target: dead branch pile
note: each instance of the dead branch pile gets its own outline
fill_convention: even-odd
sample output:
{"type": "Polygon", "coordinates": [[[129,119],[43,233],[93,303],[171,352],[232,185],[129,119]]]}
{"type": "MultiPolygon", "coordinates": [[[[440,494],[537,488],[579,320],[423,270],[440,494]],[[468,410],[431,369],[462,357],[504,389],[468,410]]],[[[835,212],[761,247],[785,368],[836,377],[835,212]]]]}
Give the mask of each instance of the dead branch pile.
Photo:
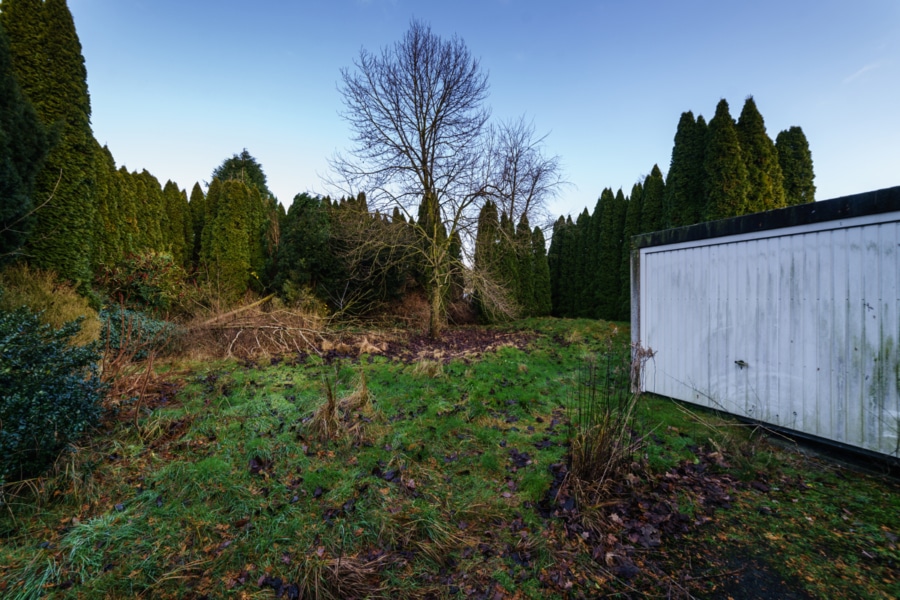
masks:
{"type": "Polygon", "coordinates": [[[250,359],[306,352],[320,352],[327,320],[319,315],[294,309],[275,307],[270,296],[260,301],[187,326],[189,343],[194,352],[205,356],[250,359]]]}

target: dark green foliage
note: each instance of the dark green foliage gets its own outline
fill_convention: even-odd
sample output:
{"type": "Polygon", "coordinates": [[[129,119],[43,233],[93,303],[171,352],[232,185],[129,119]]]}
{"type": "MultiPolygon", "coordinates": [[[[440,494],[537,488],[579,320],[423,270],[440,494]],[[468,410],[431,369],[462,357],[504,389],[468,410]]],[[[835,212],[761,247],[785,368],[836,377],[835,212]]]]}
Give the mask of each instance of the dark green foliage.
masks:
{"type": "Polygon", "coordinates": [[[598,283],[595,293],[596,311],[596,317],[607,320],[613,320],[619,318],[621,312],[620,307],[620,298],[622,282],[622,265],[621,260],[627,205],[621,188],[612,199],[607,199],[607,204],[603,210],[601,233],[599,248],[598,283]]]}
{"type": "Polygon", "coordinates": [[[236,154],[226,160],[212,172],[211,178],[223,181],[236,180],[245,184],[249,187],[257,189],[263,199],[274,199],[274,196],[268,188],[265,174],[261,165],[245,148],[240,154],[236,154]]]}
{"type": "Polygon", "coordinates": [[[165,241],[164,245],[171,254],[176,264],[185,268],[190,265],[190,258],[193,247],[193,224],[186,192],[178,188],[177,184],[169,180],[163,188],[163,196],[166,219],[166,230],[163,236],[165,241]]]}
{"type": "Polygon", "coordinates": [[[797,126],[792,126],[787,130],[780,132],[775,140],[779,163],[783,173],[786,204],[790,206],[815,201],[815,191],[813,163],[808,142],[803,130],[797,126]]]}
{"type": "Polygon", "coordinates": [[[551,313],[555,316],[563,316],[563,306],[565,286],[562,280],[562,274],[565,238],[566,219],[560,215],[558,220],[554,223],[549,250],[547,256],[550,279],[551,313]]]}
{"type": "MultiPolygon", "coordinates": [[[[209,247],[206,256],[207,277],[217,291],[220,298],[226,302],[235,302],[247,291],[250,279],[251,257],[248,210],[252,196],[251,188],[237,180],[229,180],[221,183],[221,190],[215,202],[216,208],[215,219],[205,228],[209,230],[209,247]]],[[[211,185],[207,203],[212,205],[213,190],[211,185]]]]}
{"type": "Polygon", "coordinates": [[[516,269],[515,291],[516,301],[520,308],[520,316],[535,316],[534,300],[535,296],[535,260],[532,245],[532,234],[527,215],[523,214],[516,228],[514,242],[517,262],[516,269]]]}
{"type": "Polygon", "coordinates": [[[76,320],[57,330],[39,323],[38,316],[23,308],[13,312],[0,312],[0,442],[0,482],[19,480],[37,475],[52,464],[61,451],[97,422],[101,411],[99,403],[103,392],[97,369],[99,354],[96,346],[75,346],[70,343],[81,327],[76,320]]]}
{"type": "Polygon", "coordinates": [[[124,306],[154,313],[159,315],[171,313],[189,312],[189,297],[190,288],[185,270],[167,253],[146,252],[148,253],[128,255],[113,265],[103,266],[95,281],[113,302],[124,306]]]}
{"type": "Polygon", "coordinates": [[[340,285],[345,278],[342,267],[333,252],[331,242],[331,228],[329,210],[322,199],[303,193],[295,196],[281,227],[281,236],[276,255],[277,274],[274,284],[275,288],[283,293],[287,289],[307,288],[323,300],[327,300],[332,293],[338,293],[340,285]]]}
{"type": "Polygon", "coordinates": [[[574,317],[594,317],[596,308],[594,300],[595,280],[595,265],[590,262],[590,257],[594,254],[597,242],[592,233],[593,229],[591,216],[586,207],[575,221],[574,238],[574,244],[569,246],[571,250],[568,259],[571,263],[569,279],[572,288],[571,307],[570,315],[574,317]]]}
{"type": "Polygon", "coordinates": [[[635,183],[627,203],[626,215],[623,233],[622,254],[622,263],[620,269],[621,289],[619,299],[619,308],[618,319],[626,321],[630,320],[631,282],[631,254],[632,248],[631,237],[640,233],[640,222],[642,210],[643,186],[639,183],[635,183]]]}
{"type": "Polygon", "coordinates": [[[118,175],[112,155],[108,148],[95,145],[94,158],[94,195],[97,207],[97,213],[95,224],[92,270],[95,274],[100,266],[115,263],[124,255],[124,236],[128,230],[119,206],[120,196],[118,182],[118,175]]]}
{"type": "MultiPolygon", "coordinates": [[[[479,213],[474,253],[475,269],[483,278],[494,278],[498,271],[498,250],[500,242],[500,228],[498,211],[494,202],[488,199],[483,205],[479,213]]],[[[493,317],[491,308],[486,304],[480,290],[476,289],[474,301],[476,310],[480,318],[485,321],[490,321],[493,317]]]]}
{"type": "Polygon", "coordinates": [[[730,115],[727,100],[721,99],[717,106],[715,116],[709,123],[708,138],[704,162],[706,191],[706,207],[705,216],[706,220],[718,220],[748,213],[748,200],[749,188],[748,177],[734,121],[730,115]]]}
{"type": "Polygon", "coordinates": [[[640,231],[635,233],[655,232],[665,228],[664,204],[665,200],[665,182],[658,165],[654,165],[650,174],[645,179],[643,184],[642,207],[640,231]]]}
{"type": "Polygon", "coordinates": [[[83,282],[89,280],[94,230],[95,204],[93,196],[93,137],[90,126],[90,106],[85,65],[72,17],[64,0],[4,0],[0,17],[10,39],[13,71],[26,97],[30,100],[42,122],[53,130],[59,140],[47,156],[43,169],[37,174],[33,196],[34,204],[48,203],[37,213],[34,230],[27,244],[27,251],[38,266],[55,270],[66,278],[83,282]]]}
{"type": "Polygon", "coordinates": [[[0,23],[0,263],[12,257],[25,242],[32,229],[34,220],[32,213],[35,207],[32,198],[36,176],[43,164],[50,147],[50,138],[31,104],[24,96],[13,74],[9,44],[5,31],[0,23]]]}
{"type": "Polygon", "coordinates": [[[138,226],[136,250],[141,251],[163,251],[166,247],[163,232],[168,226],[164,224],[165,214],[165,207],[162,188],[157,178],[145,170],[140,173],[132,173],[131,178],[134,183],[136,215],[138,226]]]}
{"type": "Polygon", "coordinates": [[[763,118],[751,96],[747,98],[741,112],[736,128],[749,183],[746,212],[761,212],[786,206],[782,172],[774,144],[767,134],[763,118]]]}
{"type": "Polygon", "coordinates": [[[193,267],[196,268],[200,262],[201,245],[206,215],[206,197],[202,190],[199,183],[195,183],[190,194],[189,204],[192,227],[192,245],[191,262],[193,267]]]}
{"type": "Polygon", "coordinates": [[[707,132],[707,126],[702,114],[695,121],[691,110],[681,114],[675,137],[670,166],[666,181],[665,189],[666,223],[667,227],[679,227],[701,222],[705,214],[705,176],[704,161],[707,132]]]}
{"type": "Polygon", "coordinates": [[[549,316],[552,310],[551,297],[551,277],[545,238],[541,229],[536,226],[531,234],[531,242],[533,257],[534,279],[534,289],[533,312],[534,316],[549,316]]]}
{"type": "Polygon", "coordinates": [[[101,340],[106,350],[114,355],[121,353],[135,360],[144,360],[153,352],[163,352],[174,343],[179,335],[183,333],[182,329],[173,323],[156,318],[145,312],[114,305],[103,308],[100,312],[101,326],[101,340]]]}
{"type": "Polygon", "coordinates": [[[512,291],[515,295],[516,283],[518,279],[518,269],[517,252],[515,244],[515,227],[512,221],[503,210],[500,217],[499,237],[497,251],[498,252],[496,277],[498,282],[502,284],[506,289],[512,291]]]}

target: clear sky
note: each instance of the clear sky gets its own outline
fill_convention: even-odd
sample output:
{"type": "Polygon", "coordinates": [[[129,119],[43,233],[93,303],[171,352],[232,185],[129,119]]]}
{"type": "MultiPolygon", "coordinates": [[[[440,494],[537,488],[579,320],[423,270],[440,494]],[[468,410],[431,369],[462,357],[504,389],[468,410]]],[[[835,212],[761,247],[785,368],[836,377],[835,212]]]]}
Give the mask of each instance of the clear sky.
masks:
{"type": "Polygon", "coordinates": [[[253,0],[69,0],[86,61],[96,139],[110,148],[118,166],[149,171],[164,183],[168,178],[189,191],[225,159],[246,149],[262,164],[271,189],[286,206],[297,192],[328,193],[321,178],[328,172],[328,157],[349,147],[349,131],[339,115],[342,106],[338,86],[341,67],[351,67],[361,48],[375,51],[400,39],[414,16],[428,23],[441,36],[459,35],[489,75],[491,109],[498,120],[526,115],[539,133],[548,133],[546,152],[560,156],[569,185],[549,207],[552,214],[574,214],[593,206],[604,187],[629,189],[657,164],[667,173],[678,119],[686,109],[710,119],[720,98],[726,98],[736,119],[748,94],[754,97],[771,137],[793,125],[801,125],[810,143],[819,200],[900,185],[900,0],[556,0],[253,0]]]}

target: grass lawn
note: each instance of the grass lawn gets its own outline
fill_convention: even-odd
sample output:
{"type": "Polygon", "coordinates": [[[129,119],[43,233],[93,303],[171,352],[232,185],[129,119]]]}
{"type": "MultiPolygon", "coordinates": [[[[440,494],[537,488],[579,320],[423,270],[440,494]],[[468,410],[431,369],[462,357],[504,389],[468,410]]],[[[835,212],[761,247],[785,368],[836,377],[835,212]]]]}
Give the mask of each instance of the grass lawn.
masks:
{"type": "Polygon", "coordinates": [[[567,462],[580,371],[591,357],[628,351],[628,327],[602,322],[543,319],[492,329],[451,331],[443,344],[432,347],[423,341],[393,342],[386,354],[354,357],[299,355],[260,364],[171,364],[170,386],[131,417],[127,406],[77,452],[63,459],[54,475],[8,491],[0,513],[0,598],[593,598],[597,597],[822,598],[900,598],[900,485],[889,477],[854,470],[771,441],[764,431],[700,409],[645,395],[638,400],[629,432],[644,442],[602,497],[591,503],[574,494],[567,462]]]}

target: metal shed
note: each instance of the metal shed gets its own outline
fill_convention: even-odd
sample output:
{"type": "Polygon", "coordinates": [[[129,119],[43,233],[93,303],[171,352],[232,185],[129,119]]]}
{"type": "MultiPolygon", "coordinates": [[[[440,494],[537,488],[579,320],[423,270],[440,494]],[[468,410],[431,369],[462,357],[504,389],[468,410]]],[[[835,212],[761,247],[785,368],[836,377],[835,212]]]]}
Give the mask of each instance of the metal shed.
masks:
{"type": "Polygon", "coordinates": [[[634,237],[631,274],[632,341],[657,352],[645,369],[644,390],[881,455],[900,458],[900,192],[900,186],[887,189],[634,237]]]}

